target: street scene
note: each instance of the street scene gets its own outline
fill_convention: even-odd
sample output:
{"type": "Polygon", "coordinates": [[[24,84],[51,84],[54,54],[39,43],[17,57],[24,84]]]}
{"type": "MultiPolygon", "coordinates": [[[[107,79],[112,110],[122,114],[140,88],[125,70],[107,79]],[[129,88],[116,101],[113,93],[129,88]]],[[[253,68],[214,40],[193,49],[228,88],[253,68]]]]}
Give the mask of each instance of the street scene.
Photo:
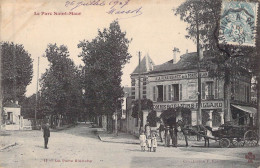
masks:
{"type": "Polygon", "coordinates": [[[259,0],[253,0],[174,0],[155,0],[147,1],[125,0],[91,0],[79,1],[62,0],[58,1],[48,0],[2,0],[0,14],[0,140],[0,167],[6,168],[21,167],[95,167],[130,168],[135,167],[146,168],[150,167],[225,168],[260,168],[260,148],[259,144],[260,132],[260,20],[259,0]]]}
{"type": "Polygon", "coordinates": [[[51,132],[51,136],[49,142],[49,149],[45,151],[43,144],[42,131],[10,132],[5,137],[1,136],[1,140],[9,140],[14,138],[17,144],[11,147],[1,150],[1,167],[86,167],[168,167],[217,167],[234,167],[238,168],[249,167],[256,167],[260,165],[259,156],[259,148],[254,148],[250,147],[246,148],[220,148],[216,146],[212,148],[196,147],[191,147],[167,148],[163,146],[158,146],[158,150],[155,152],[140,152],[139,144],[135,144],[139,139],[125,135],[121,135],[117,138],[108,138],[103,138],[106,142],[101,141],[96,134],[97,128],[91,128],[90,124],[81,123],[76,126],[55,132],[51,132]],[[255,157],[250,164],[245,157],[249,152],[252,152],[255,156],[255,157]]]}

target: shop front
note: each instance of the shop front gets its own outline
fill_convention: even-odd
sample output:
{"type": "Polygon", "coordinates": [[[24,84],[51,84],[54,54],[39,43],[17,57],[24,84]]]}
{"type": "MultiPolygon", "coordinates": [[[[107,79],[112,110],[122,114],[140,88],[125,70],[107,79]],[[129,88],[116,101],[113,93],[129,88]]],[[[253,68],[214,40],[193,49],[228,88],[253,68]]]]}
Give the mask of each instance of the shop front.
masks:
{"type": "MultiPolygon", "coordinates": [[[[207,125],[214,128],[219,126],[224,123],[224,102],[222,101],[202,101],[201,106],[202,112],[202,116],[201,120],[203,125],[207,125]]],[[[180,101],[178,102],[154,102],[154,109],[157,113],[157,116],[160,116],[161,113],[166,110],[170,108],[175,108],[180,107],[187,108],[191,110],[190,116],[187,116],[187,118],[183,118],[181,114],[177,116],[176,117],[176,121],[179,119],[185,120],[191,122],[189,124],[193,126],[198,124],[198,103],[195,101],[180,101]]]]}

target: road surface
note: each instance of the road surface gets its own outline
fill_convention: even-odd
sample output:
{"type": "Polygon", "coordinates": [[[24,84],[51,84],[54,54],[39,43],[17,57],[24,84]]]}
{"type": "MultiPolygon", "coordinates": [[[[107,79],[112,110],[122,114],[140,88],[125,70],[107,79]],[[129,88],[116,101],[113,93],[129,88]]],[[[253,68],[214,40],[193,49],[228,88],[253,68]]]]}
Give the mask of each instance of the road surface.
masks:
{"type": "Polygon", "coordinates": [[[0,152],[0,168],[15,168],[19,167],[34,168],[57,168],[61,167],[68,168],[75,168],[79,167],[86,168],[104,167],[119,168],[132,168],[136,167],[141,168],[166,167],[191,168],[195,167],[206,168],[220,168],[224,167],[233,168],[258,167],[260,166],[260,147],[250,148],[212,148],[190,147],[170,148],[158,146],[157,152],[141,152],[139,145],[130,144],[112,143],[104,142],[100,141],[94,133],[95,128],[90,128],[88,124],[80,124],[75,127],[57,132],[51,132],[51,136],[49,140],[49,149],[44,149],[44,143],[41,131],[20,131],[12,132],[10,136],[5,136],[0,138],[8,138],[16,141],[18,145],[6,149],[0,152]],[[255,158],[254,158],[247,153],[251,151],[255,158]],[[249,161],[245,156],[249,155],[249,161]]]}

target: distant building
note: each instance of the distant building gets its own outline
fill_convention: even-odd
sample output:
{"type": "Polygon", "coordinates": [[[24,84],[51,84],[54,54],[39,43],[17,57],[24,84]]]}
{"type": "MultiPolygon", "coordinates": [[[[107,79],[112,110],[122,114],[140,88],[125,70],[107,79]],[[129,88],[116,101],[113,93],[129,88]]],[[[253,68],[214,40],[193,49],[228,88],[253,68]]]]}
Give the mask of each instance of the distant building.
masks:
{"type": "MultiPolygon", "coordinates": [[[[170,108],[181,107],[189,108],[191,112],[187,120],[190,125],[196,125],[198,122],[198,80],[197,57],[197,52],[187,53],[181,56],[180,60],[176,63],[172,60],[166,62],[160,65],[155,66],[151,58],[146,56],[142,59],[141,66],[141,98],[146,98],[153,101],[154,108],[157,112],[157,116],[159,116],[163,110],[170,108]]],[[[202,101],[201,105],[202,113],[202,124],[211,126],[212,127],[217,127],[227,121],[231,121],[235,124],[240,125],[245,125],[253,122],[253,119],[256,113],[256,109],[252,106],[250,98],[251,76],[248,72],[242,72],[245,74],[241,77],[231,78],[231,88],[230,86],[231,93],[230,98],[225,103],[224,98],[224,81],[213,78],[210,78],[208,72],[205,70],[201,69],[200,73],[201,77],[201,95],[202,101]],[[228,108],[230,109],[231,113],[227,114],[228,108]]],[[[138,100],[138,71],[139,67],[137,67],[131,75],[132,84],[131,91],[131,96],[133,100],[138,100]]],[[[144,125],[146,121],[146,116],[149,114],[144,114],[144,125]]],[[[179,115],[177,119],[182,118],[179,115]]]]}
{"type": "Polygon", "coordinates": [[[23,119],[23,116],[21,116],[21,107],[18,103],[18,102],[15,103],[11,102],[7,102],[9,103],[5,103],[3,108],[4,114],[4,126],[5,130],[16,130],[31,129],[31,122],[28,120],[27,119],[23,119]]]}

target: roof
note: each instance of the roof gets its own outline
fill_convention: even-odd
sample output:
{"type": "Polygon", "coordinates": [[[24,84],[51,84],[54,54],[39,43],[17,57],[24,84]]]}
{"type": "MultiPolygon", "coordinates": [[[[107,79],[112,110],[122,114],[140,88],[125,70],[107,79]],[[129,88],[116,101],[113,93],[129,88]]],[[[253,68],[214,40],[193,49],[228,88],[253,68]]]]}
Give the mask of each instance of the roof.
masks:
{"type": "Polygon", "coordinates": [[[5,103],[3,107],[17,108],[21,108],[21,106],[15,103],[10,102],[6,102],[8,103],[5,103]]]}
{"type": "MultiPolygon", "coordinates": [[[[140,63],[140,73],[145,73],[150,71],[153,70],[154,65],[155,65],[154,63],[148,54],[146,54],[142,59],[140,63]]],[[[132,73],[133,74],[138,74],[139,72],[139,64],[132,73]]]]}
{"type": "Polygon", "coordinates": [[[191,52],[193,53],[188,53],[184,54],[179,58],[181,58],[177,63],[173,64],[173,59],[167,62],[160,65],[154,66],[154,68],[152,72],[170,71],[177,70],[184,70],[193,69],[197,68],[197,52],[191,52]]]}

